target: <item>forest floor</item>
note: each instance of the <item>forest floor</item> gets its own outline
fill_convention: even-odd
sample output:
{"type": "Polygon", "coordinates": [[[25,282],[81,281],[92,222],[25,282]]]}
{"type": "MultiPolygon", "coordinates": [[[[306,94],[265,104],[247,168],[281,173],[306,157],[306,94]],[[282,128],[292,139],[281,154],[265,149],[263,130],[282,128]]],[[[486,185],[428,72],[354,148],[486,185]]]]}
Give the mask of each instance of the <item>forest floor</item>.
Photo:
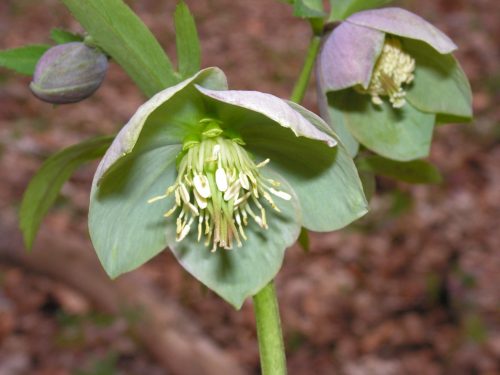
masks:
{"type": "MultiPolygon", "coordinates": [[[[291,375],[321,374],[364,375],[500,374],[500,105],[500,2],[496,0],[408,0],[400,3],[437,25],[454,40],[460,48],[456,54],[473,85],[475,121],[471,124],[441,126],[436,131],[430,159],[442,171],[444,183],[431,186],[412,186],[379,178],[377,195],[371,202],[371,212],[359,222],[340,232],[311,235],[311,252],[305,253],[297,245],[288,250],[277,284],[291,375]]],[[[0,262],[0,375],[44,375],[169,374],[129,331],[127,318],[100,312],[87,296],[58,281],[29,271],[22,267],[0,262]]],[[[92,98],[78,105],[53,107],[33,99],[27,88],[29,80],[0,70],[0,206],[2,210],[17,208],[27,183],[45,158],[55,151],[96,134],[111,134],[122,126],[144,99],[118,66],[112,66],[103,87],[92,98]]],[[[196,17],[203,46],[204,66],[220,66],[227,74],[232,88],[266,91],[282,97],[289,96],[309,38],[307,23],[293,18],[285,3],[265,0],[244,1],[208,0],[187,1],[196,17]]],[[[178,300],[214,342],[252,374],[258,374],[258,355],[251,302],[237,312],[186,274],[167,251],[136,271],[167,297],[178,300]]],[[[59,27],[80,31],[79,26],[57,0],[3,0],[0,4],[0,50],[30,43],[47,42],[50,28],[59,27]]],[[[89,187],[95,165],[81,168],[64,188],[56,208],[51,211],[42,227],[56,236],[70,233],[88,244],[86,221],[89,187]]],[[[171,16],[175,1],[137,0],[130,2],[172,57],[175,53],[171,16]]],[[[310,89],[304,105],[316,110],[314,91],[310,89]]]]}

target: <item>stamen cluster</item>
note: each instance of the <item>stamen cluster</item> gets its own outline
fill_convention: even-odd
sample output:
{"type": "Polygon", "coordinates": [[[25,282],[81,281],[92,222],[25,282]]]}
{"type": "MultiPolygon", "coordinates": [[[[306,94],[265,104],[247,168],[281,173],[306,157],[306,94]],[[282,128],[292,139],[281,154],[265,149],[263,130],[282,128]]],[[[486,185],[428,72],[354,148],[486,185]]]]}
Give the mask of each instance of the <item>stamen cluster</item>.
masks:
{"type": "Polygon", "coordinates": [[[274,202],[271,194],[285,200],[292,199],[289,194],[277,189],[281,184],[277,181],[263,177],[258,170],[268,163],[269,158],[256,165],[243,147],[240,139],[228,139],[212,129],[204,135],[201,141],[185,142],[182,157],[178,166],[178,176],[173,185],[169,186],[164,195],[151,198],[148,203],[164,199],[173,194],[175,199],[174,204],[163,216],[168,217],[179,211],[176,221],[176,240],[181,241],[188,235],[193,226],[197,224],[197,237],[198,243],[205,236],[205,246],[212,244],[212,252],[219,248],[232,249],[234,240],[239,248],[247,237],[244,229],[249,223],[249,217],[264,230],[268,228],[265,208],[262,203],[264,198],[275,211],[280,211],[274,202]]]}
{"type": "Polygon", "coordinates": [[[367,89],[360,87],[356,87],[358,92],[370,94],[372,98],[372,102],[377,105],[382,105],[382,100],[379,96],[388,96],[391,103],[394,108],[402,108],[406,102],[405,98],[406,94],[402,87],[402,85],[411,83],[414,79],[415,61],[409,54],[403,51],[399,40],[395,38],[387,36],[380,56],[374,68],[370,83],[367,89]]]}

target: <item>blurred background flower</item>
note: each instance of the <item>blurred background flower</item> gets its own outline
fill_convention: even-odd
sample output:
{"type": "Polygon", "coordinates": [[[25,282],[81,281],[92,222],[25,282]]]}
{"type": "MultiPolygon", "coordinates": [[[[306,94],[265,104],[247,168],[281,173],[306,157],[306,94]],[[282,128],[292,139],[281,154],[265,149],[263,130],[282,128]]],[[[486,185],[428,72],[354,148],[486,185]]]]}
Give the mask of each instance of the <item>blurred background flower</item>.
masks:
{"type": "Polygon", "coordinates": [[[376,153],[389,158],[403,161],[426,157],[430,149],[434,125],[438,122],[470,121],[472,117],[472,95],[469,83],[459,64],[451,54],[457,47],[447,36],[419,16],[401,8],[382,8],[354,13],[339,25],[326,37],[317,63],[318,87],[321,112],[329,121],[333,129],[337,131],[352,154],[356,154],[360,143],[376,153]]]}

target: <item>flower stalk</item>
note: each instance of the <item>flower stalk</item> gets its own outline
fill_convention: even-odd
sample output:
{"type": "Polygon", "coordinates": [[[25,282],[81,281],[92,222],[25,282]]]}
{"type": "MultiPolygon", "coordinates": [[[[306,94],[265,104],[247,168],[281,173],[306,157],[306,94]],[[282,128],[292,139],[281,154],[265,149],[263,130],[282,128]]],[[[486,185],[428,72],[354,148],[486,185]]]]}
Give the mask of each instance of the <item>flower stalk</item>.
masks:
{"type": "Polygon", "coordinates": [[[286,374],[286,360],[279,313],[279,308],[273,281],[266,286],[253,298],[259,346],[262,375],[282,375],[286,374]]]}
{"type": "MultiPolygon", "coordinates": [[[[285,348],[281,326],[278,301],[275,290],[274,281],[272,281],[253,297],[254,309],[256,319],[257,331],[259,346],[261,369],[263,375],[283,375],[287,374],[285,348]]],[[[311,39],[304,63],[301,71],[294,87],[290,100],[296,103],[300,103],[305,95],[320,47],[321,43],[321,37],[317,35],[313,35],[311,39]]]]}
{"type": "Polygon", "coordinates": [[[313,35],[311,39],[304,63],[303,67],[294,87],[291,95],[290,100],[297,103],[301,102],[305,95],[314,65],[320,48],[321,42],[321,37],[317,35],[313,35]]]}

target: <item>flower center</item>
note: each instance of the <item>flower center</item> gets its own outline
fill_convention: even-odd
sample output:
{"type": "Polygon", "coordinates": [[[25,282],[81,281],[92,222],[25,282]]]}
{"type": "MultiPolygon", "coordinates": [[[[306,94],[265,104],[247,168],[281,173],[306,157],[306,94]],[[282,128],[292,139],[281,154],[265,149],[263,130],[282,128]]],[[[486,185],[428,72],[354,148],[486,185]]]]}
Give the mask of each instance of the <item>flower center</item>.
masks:
{"type": "Polygon", "coordinates": [[[219,248],[232,249],[234,241],[241,248],[243,240],[247,240],[245,229],[249,224],[249,217],[262,229],[268,229],[266,210],[263,205],[263,200],[267,201],[274,210],[280,212],[271,195],[287,200],[291,199],[290,194],[279,190],[280,182],[262,176],[259,170],[268,163],[269,159],[256,164],[242,146],[243,142],[238,138],[231,139],[225,138],[218,124],[212,120],[205,128],[200,140],[188,139],[184,141],[183,150],[178,159],[178,175],[173,185],[169,186],[164,195],[151,198],[147,203],[152,203],[174,194],[175,200],[174,206],[163,215],[168,217],[177,212],[176,227],[176,240],[181,241],[186,237],[193,227],[197,225],[197,238],[199,243],[203,235],[206,247],[212,244],[212,252],[219,248]]]}
{"type": "Polygon", "coordinates": [[[370,94],[372,98],[372,102],[377,105],[382,105],[382,100],[379,96],[388,96],[391,103],[394,108],[401,108],[406,102],[405,98],[406,94],[402,87],[405,84],[409,84],[414,80],[415,61],[413,57],[402,50],[401,44],[398,39],[387,36],[381,54],[374,68],[371,79],[367,90],[357,85],[356,90],[361,93],[370,94]]]}

